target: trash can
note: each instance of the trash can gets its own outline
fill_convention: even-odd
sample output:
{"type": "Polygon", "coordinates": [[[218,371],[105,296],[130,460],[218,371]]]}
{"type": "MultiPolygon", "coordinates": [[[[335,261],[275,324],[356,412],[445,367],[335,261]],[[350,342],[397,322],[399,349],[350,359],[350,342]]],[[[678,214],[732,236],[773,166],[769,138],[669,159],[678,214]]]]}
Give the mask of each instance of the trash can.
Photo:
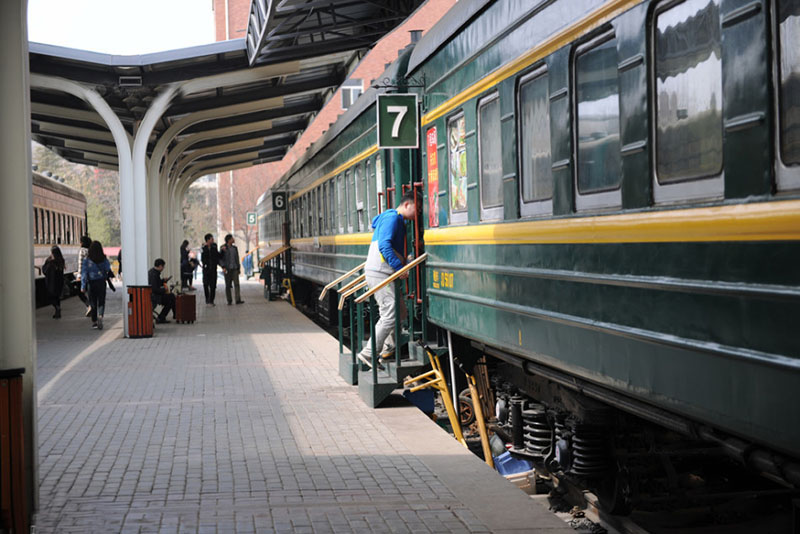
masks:
{"type": "Polygon", "coordinates": [[[128,337],[133,338],[153,337],[153,322],[151,294],[152,290],[150,286],[128,286],[128,297],[129,297],[127,309],[128,317],[128,337]]]}
{"type": "Polygon", "coordinates": [[[0,531],[29,533],[25,477],[22,378],[25,368],[0,370],[0,531]]]}

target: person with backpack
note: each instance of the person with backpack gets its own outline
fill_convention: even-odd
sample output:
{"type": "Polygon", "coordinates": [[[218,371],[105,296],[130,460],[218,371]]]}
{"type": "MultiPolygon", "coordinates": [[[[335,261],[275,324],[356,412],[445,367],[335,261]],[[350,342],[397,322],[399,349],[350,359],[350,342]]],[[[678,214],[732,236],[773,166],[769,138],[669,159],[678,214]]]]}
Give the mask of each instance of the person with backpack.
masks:
{"type": "Polygon", "coordinates": [[[106,284],[112,273],[110,264],[104,253],[101,243],[94,240],[89,247],[87,256],[84,260],[81,270],[81,293],[87,293],[91,309],[92,328],[103,330],[103,320],[106,292],[106,284]]]}
{"type": "MultiPolygon", "coordinates": [[[[80,247],[78,255],[78,280],[80,281],[83,263],[88,254],[88,250],[92,242],[88,235],[80,236],[80,247]]],[[[91,307],[89,303],[87,295],[79,291],[78,296],[86,307],[85,317],[90,317],[91,313],[91,307]]]]}
{"type": "Polygon", "coordinates": [[[45,284],[49,299],[54,308],[55,312],[52,318],[57,319],[61,318],[61,307],[60,302],[64,287],[64,281],[65,261],[59,247],[54,245],[51,249],[51,254],[45,261],[41,270],[45,278],[45,284]]]}

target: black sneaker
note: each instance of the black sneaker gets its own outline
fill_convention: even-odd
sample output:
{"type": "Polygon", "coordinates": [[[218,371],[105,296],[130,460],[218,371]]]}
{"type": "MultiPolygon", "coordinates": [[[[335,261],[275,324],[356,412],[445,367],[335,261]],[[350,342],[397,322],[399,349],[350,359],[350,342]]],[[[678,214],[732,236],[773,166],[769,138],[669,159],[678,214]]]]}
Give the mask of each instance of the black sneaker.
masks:
{"type": "Polygon", "coordinates": [[[240,300],[236,301],[237,306],[239,304],[243,304],[244,302],[243,300],[240,300]]]}
{"type": "Polygon", "coordinates": [[[172,322],[168,319],[160,319],[155,322],[158,324],[166,324],[172,322]]]}

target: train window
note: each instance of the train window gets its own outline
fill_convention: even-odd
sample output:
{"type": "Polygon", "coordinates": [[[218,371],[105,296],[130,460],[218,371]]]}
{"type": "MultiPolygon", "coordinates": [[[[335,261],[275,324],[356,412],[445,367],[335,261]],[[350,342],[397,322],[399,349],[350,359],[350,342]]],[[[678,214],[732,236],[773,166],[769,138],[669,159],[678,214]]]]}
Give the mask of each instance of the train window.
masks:
{"type": "Polygon", "coordinates": [[[39,242],[39,228],[38,209],[34,207],[33,211],[34,221],[34,244],[38,244],[39,242]]]}
{"type": "Polygon", "coordinates": [[[615,206],[619,205],[621,200],[619,189],[621,177],[619,106],[619,91],[617,49],[617,41],[613,33],[606,33],[578,48],[575,59],[576,139],[577,156],[576,161],[577,188],[576,205],[578,209],[586,209],[615,206]]]}
{"type": "Polygon", "coordinates": [[[315,212],[316,216],[317,231],[317,235],[324,235],[324,190],[322,186],[321,186],[316,189],[316,208],[315,212]]]}
{"type": "Polygon", "coordinates": [[[321,195],[320,198],[321,205],[320,206],[320,215],[321,219],[320,226],[320,234],[323,235],[327,234],[328,220],[328,209],[329,205],[328,198],[328,186],[327,182],[321,185],[320,188],[321,195]]]}
{"type": "Polygon", "coordinates": [[[542,68],[521,79],[518,91],[519,140],[521,216],[530,216],[552,213],[552,197],[553,187],[549,103],[549,79],[546,70],[542,68]]]}
{"type": "Polygon", "coordinates": [[[658,7],[653,26],[654,80],[655,175],[654,196],[656,201],[682,200],[688,198],[703,197],[722,192],[721,176],[723,155],[721,32],[720,27],[719,0],[686,0],[679,3],[671,2],[658,7]],[[663,186],[688,181],[696,182],[668,189],[663,186]],[[699,180],[710,176],[713,180],[699,180]]]}
{"type": "Polygon", "coordinates": [[[364,194],[364,187],[362,167],[361,164],[357,164],[353,172],[354,176],[354,191],[356,211],[356,218],[354,224],[356,231],[358,231],[364,227],[364,204],[363,200],[364,194]]]}
{"type": "Polygon", "coordinates": [[[497,93],[484,99],[478,104],[478,134],[479,138],[478,149],[480,180],[481,219],[485,220],[502,218],[503,212],[503,183],[500,122],[500,104],[499,97],[497,93]]]}
{"type": "Polygon", "coordinates": [[[307,235],[310,237],[314,235],[313,224],[313,211],[312,196],[312,192],[310,192],[305,194],[306,200],[306,211],[305,220],[307,231],[307,235]]]}
{"type": "Polygon", "coordinates": [[[337,216],[339,232],[342,233],[344,232],[345,224],[345,217],[344,215],[345,211],[344,188],[344,178],[341,174],[336,178],[337,182],[337,206],[338,204],[337,216]]]}
{"type": "Polygon", "coordinates": [[[467,221],[467,193],[468,189],[467,180],[466,128],[464,115],[462,113],[448,120],[448,161],[450,218],[450,223],[463,223],[467,221]]]}
{"type": "Polygon", "coordinates": [[[376,179],[376,195],[377,213],[381,213],[386,205],[385,193],[386,195],[385,189],[384,170],[382,164],[382,158],[380,154],[378,154],[375,161],[376,179]],[[383,201],[384,205],[381,205],[381,201],[383,201]]]}
{"type": "Polygon", "coordinates": [[[347,231],[352,233],[353,227],[353,216],[351,212],[353,211],[353,185],[350,170],[346,170],[344,176],[344,195],[345,209],[343,213],[346,223],[347,231]]]}
{"type": "Polygon", "coordinates": [[[365,230],[369,230],[370,222],[375,213],[375,187],[376,189],[374,171],[372,163],[372,159],[368,158],[365,162],[366,200],[365,213],[366,217],[365,226],[365,230]]]}
{"type": "Polygon", "coordinates": [[[778,74],[778,117],[780,162],[778,176],[778,188],[783,189],[800,187],[800,168],[787,169],[783,166],[800,166],[800,0],[785,0],[777,3],[778,74]]]}

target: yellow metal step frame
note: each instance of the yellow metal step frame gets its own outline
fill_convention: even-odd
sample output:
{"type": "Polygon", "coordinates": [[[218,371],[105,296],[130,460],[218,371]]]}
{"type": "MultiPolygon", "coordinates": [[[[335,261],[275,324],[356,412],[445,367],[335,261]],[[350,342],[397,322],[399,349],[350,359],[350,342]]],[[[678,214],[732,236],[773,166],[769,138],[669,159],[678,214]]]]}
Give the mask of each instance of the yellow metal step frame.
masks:
{"type": "Polygon", "coordinates": [[[296,307],[295,300],[293,293],[291,282],[292,281],[288,278],[284,278],[282,281],[282,287],[283,287],[288,290],[289,295],[291,300],[292,307],[296,307]]]}
{"type": "Polygon", "coordinates": [[[489,442],[489,438],[479,394],[474,376],[466,373],[468,383],[472,400],[475,417],[478,427],[485,461],[488,466],[494,469],[494,463],[489,442]]]}
{"type": "Polygon", "coordinates": [[[439,391],[446,409],[456,439],[467,448],[467,445],[462,433],[459,419],[452,402],[438,356],[425,347],[433,369],[420,375],[413,377],[407,377],[404,381],[403,385],[413,392],[428,388],[433,388],[439,391]]]}

